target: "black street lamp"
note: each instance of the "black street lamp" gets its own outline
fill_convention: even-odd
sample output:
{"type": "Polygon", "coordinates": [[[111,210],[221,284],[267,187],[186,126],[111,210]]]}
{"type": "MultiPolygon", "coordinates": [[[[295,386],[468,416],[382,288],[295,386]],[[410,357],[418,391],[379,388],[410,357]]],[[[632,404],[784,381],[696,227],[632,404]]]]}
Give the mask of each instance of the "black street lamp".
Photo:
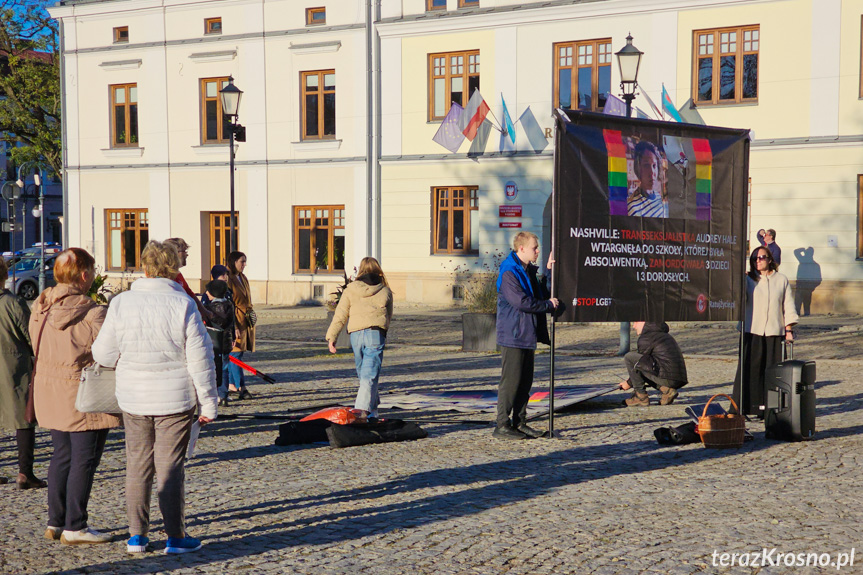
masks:
{"type": "Polygon", "coordinates": [[[623,97],[626,103],[626,111],[627,117],[631,117],[632,113],[632,102],[635,97],[635,91],[638,85],[637,80],[641,59],[643,52],[634,47],[632,43],[633,39],[630,33],[626,38],[627,44],[615,54],[618,61],[621,79],[621,88],[623,92],[623,97]]]}
{"type": "MultiPolygon", "coordinates": [[[[46,281],[45,266],[44,223],[44,190],[42,185],[41,168],[37,165],[33,165],[29,163],[24,163],[19,167],[17,185],[24,193],[21,198],[27,198],[23,176],[29,167],[33,169],[34,184],[36,188],[39,202],[39,206],[33,209],[33,215],[40,218],[40,266],[38,278],[38,285],[39,293],[44,292],[46,281]]],[[[23,238],[23,248],[26,248],[26,233],[23,238]]]]}
{"type": "Polygon", "coordinates": [[[232,75],[228,80],[228,85],[223,87],[219,92],[223,114],[229,118],[229,149],[230,159],[229,163],[230,175],[230,219],[229,242],[229,253],[237,250],[237,244],[235,214],[235,191],[234,168],[235,155],[234,142],[245,142],[245,128],[237,123],[239,107],[243,92],[234,85],[232,75]]]}
{"type": "MultiPolygon", "coordinates": [[[[638,85],[637,80],[641,58],[643,53],[631,44],[633,40],[631,33],[626,37],[627,42],[625,46],[616,53],[621,79],[622,96],[626,103],[626,117],[632,117],[632,102],[635,97],[635,91],[638,85]]],[[[621,322],[619,331],[620,341],[618,355],[622,356],[630,351],[630,322],[621,322]]]]}

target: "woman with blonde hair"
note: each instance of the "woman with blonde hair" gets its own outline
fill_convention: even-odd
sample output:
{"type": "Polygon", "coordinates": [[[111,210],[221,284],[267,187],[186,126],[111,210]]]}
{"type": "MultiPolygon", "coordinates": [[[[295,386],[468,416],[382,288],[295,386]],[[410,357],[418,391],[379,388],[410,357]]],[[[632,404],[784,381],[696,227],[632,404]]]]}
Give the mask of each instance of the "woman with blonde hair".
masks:
{"type": "Polygon", "coordinates": [[[58,539],[67,545],[108,543],[113,536],[89,528],[87,508],[96,470],[99,464],[110,428],[119,428],[121,421],[116,415],[79,412],[75,407],[82,369],[93,363],[91,347],[105,319],[107,307],[98,305],[86,294],[95,279],[95,259],[82,248],[70,248],[58,255],[54,268],[54,276],[58,285],[45,290],[34,303],[29,324],[30,337],[35,347],[37,369],[34,376],[35,412],[40,425],[50,430],[54,449],[48,473],[48,525],[44,535],[46,539],[58,539]]]}
{"type": "Polygon", "coordinates": [[[166,553],[187,553],[200,549],[201,541],[187,535],[185,529],[184,462],[192,425],[195,419],[203,426],[216,418],[218,397],[216,390],[212,345],[195,303],[175,280],[180,262],[176,248],[163,242],[151,241],[144,248],[141,258],[146,277],[136,280],[130,289],[112,299],[103,327],[92,347],[93,358],[99,363],[109,367],[116,366],[116,395],[126,430],[126,499],[130,538],[126,544],[129,553],[145,552],[148,547],[149,516],[153,477],[157,479],[158,499],[167,536],[166,553]],[[195,417],[199,405],[201,416],[195,417]]]}
{"type": "Polygon", "coordinates": [[[377,408],[379,404],[378,381],[386,339],[393,311],[393,295],[381,266],[375,258],[365,257],[360,263],[356,280],[348,284],[343,291],[326,335],[330,352],[334,354],[338,351],[335,345],[338,335],[346,324],[355,357],[356,370],[359,380],[359,389],[354,407],[364,412],[370,417],[378,417],[377,408]]]}

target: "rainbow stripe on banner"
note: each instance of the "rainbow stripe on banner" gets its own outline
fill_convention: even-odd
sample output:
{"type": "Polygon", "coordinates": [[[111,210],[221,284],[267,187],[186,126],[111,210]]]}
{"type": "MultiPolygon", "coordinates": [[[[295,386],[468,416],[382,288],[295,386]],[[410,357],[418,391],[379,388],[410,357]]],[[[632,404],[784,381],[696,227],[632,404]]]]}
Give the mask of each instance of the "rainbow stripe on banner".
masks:
{"type": "Polygon", "coordinates": [[[696,162],[696,220],[711,220],[712,179],[712,152],[709,140],[705,139],[697,139],[693,138],[692,141],[696,162]]]}
{"type": "Polygon", "coordinates": [[[610,215],[627,215],[628,178],[626,147],[622,139],[622,132],[604,129],[603,134],[607,150],[608,162],[609,200],[610,215]]]}

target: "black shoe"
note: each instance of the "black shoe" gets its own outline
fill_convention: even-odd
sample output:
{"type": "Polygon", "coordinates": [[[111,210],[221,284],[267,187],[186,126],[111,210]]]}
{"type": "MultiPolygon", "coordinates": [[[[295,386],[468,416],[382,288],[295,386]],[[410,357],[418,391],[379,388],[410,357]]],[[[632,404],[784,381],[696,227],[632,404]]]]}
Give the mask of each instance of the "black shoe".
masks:
{"type": "Polygon", "coordinates": [[[497,426],[493,432],[493,436],[500,439],[519,440],[527,439],[527,436],[522,432],[514,428],[511,425],[507,424],[502,426],[497,426]]]}
{"type": "Polygon", "coordinates": [[[516,429],[521,432],[529,439],[542,437],[546,435],[546,432],[538,430],[529,426],[526,424],[520,424],[516,429]]]}
{"type": "Polygon", "coordinates": [[[218,406],[221,407],[228,407],[230,404],[228,397],[226,396],[218,401],[218,406]]]}
{"type": "Polygon", "coordinates": [[[251,399],[252,395],[246,388],[242,388],[239,392],[238,399],[237,397],[238,400],[251,399]]]}

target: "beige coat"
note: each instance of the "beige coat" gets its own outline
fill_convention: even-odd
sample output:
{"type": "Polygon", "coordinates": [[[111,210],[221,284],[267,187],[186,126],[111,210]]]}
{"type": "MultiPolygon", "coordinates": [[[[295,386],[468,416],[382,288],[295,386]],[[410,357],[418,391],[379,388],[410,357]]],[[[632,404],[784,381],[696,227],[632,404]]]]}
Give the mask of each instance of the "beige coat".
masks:
{"type": "Polygon", "coordinates": [[[34,380],[36,416],[40,426],[50,429],[68,432],[86,431],[119,427],[121,422],[118,417],[109,414],[83,413],[74,409],[82,369],[93,363],[91,347],[106,317],[107,307],[99,306],[79,289],[66,284],[59,284],[44,291],[33,305],[29,325],[29,331],[36,355],[36,371],[34,380]],[[39,332],[45,326],[39,341],[39,332]]]}
{"type": "Polygon", "coordinates": [[[239,334],[232,350],[234,352],[254,352],[255,342],[255,327],[250,325],[246,317],[246,313],[253,308],[251,299],[250,286],[248,280],[244,274],[230,275],[229,284],[233,294],[233,298],[235,309],[235,322],[236,328],[239,334]]]}
{"type": "Polygon", "coordinates": [[[777,271],[769,275],[763,273],[757,282],[747,275],[747,291],[744,329],[746,333],[762,336],[784,336],[786,325],[793,325],[798,323],[799,318],[794,305],[794,300],[788,278],[777,271]]]}
{"type": "Polygon", "coordinates": [[[333,318],[326,335],[327,341],[336,341],[346,322],[348,334],[354,332],[373,327],[378,327],[385,330],[389,329],[393,311],[393,298],[391,290],[387,287],[380,283],[371,285],[359,278],[349,284],[342,293],[333,318]]]}

